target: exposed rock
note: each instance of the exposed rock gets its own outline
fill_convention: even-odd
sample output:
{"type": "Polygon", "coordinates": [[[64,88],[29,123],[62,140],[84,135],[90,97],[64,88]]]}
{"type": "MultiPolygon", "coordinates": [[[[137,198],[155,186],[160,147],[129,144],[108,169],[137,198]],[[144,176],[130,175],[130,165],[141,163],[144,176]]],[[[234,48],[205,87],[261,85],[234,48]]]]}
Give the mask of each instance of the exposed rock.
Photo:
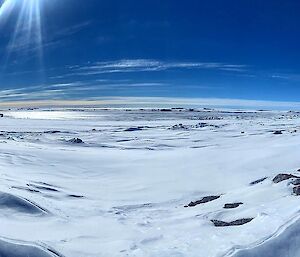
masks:
{"type": "Polygon", "coordinates": [[[273,133],[274,135],[278,135],[282,134],[282,131],[278,130],[279,131],[274,131],[273,133]]]}
{"type": "Polygon", "coordinates": [[[228,222],[217,220],[211,220],[212,223],[213,221],[214,226],[218,227],[235,226],[240,226],[250,222],[255,218],[242,218],[244,219],[239,219],[234,221],[228,222]]]}
{"type": "Polygon", "coordinates": [[[175,124],[177,125],[173,125],[171,129],[175,130],[180,129],[178,130],[182,129],[187,130],[190,128],[182,124],[175,124]]]}
{"type": "Polygon", "coordinates": [[[264,177],[262,178],[257,180],[250,183],[250,185],[255,185],[262,182],[268,178],[269,177],[264,177]]]}
{"type": "Polygon", "coordinates": [[[300,177],[290,174],[279,174],[273,178],[273,182],[276,183],[283,182],[281,181],[287,180],[293,178],[300,178],[300,177]]]}
{"type": "Polygon", "coordinates": [[[204,128],[207,127],[218,128],[220,127],[216,125],[212,125],[204,122],[202,122],[197,124],[193,127],[198,128],[204,128]]]}
{"type": "Polygon", "coordinates": [[[291,180],[291,184],[297,186],[295,185],[300,185],[300,178],[296,179],[292,181],[291,180]]]}
{"type": "Polygon", "coordinates": [[[170,128],[175,130],[178,129],[184,130],[193,129],[205,128],[207,127],[214,128],[218,128],[220,127],[216,125],[212,125],[204,122],[201,122],[195,125],[184,125],[180,123],[181,124],[178,124],[174,125],[170,128]]]}
{"type": "Polygon", "coordinates": [[[236,203],[229,203],[225,204],[223,208],[226,209],[231,209],[236,208],[243,204],[242,202],[238,202],[236,203]]]}
{"type": "Polygon", "coordinates": [[[293,194],[298,195],[300,195],[300,186],[297,186],[293,187],[293,194]]]}
{"type": "Polygon", "coordinates": [[[4,114],[0,113],[0,117],[4,117],[4,114]]]}
{"type": "Polygon", "coordinates": [[[196,128],[203,128],[211,125],[207,124],[209,123],[202,122],[195,125],[196,128]]]}
{"type": "Polygon", "coordinates": [[[193,207],[197,205],[206,203],[212,201],[216,200],[216,199],[220,198],[220,195],[216,196],[208,196],[204,197],[201,199],[194,202],[193,201],[188,204],[189,205],[183,206],[186,207],[193,207]]]}
{"type": "Polygon", "coordinates": [[[220,117],[201,117],[201,120],[221,120],[224,118],[220,117]]]}
{"type": "Polygon", "coordinates": [[[84,143],[82,139],[78,138],[74,138],[72,139],[67,142],[73,143],[80,144],[84,143]]]}

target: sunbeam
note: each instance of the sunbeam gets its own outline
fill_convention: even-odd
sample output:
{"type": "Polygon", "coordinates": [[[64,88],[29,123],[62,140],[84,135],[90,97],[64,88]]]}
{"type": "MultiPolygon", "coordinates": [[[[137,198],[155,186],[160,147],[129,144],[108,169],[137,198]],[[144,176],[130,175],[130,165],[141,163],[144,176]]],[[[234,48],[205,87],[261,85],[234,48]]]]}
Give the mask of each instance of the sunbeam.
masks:
{"type": "Polygon", "coordinates": [[[14,30],[7,46],[7,56],[9,57],[12,53],[21,52],[35,51],[42,60],[43,53],[42,46],[43,42],[41,20],[41,4],[42,0],[6,0],[1,3],[0,12],[0,26],[3,26],[12,14],[17,14],[16,19],[14,15],[15,23],[14,30]]]}

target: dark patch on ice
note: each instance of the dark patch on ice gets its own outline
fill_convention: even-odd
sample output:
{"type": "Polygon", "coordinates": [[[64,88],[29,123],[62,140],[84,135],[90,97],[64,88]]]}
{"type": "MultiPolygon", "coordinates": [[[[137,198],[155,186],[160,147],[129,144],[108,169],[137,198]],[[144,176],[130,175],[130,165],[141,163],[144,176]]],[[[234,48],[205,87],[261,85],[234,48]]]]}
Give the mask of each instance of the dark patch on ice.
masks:
{"type": "Polygon", "coordinates": [[[211,222],[215,225],[213,226],[220,227],[237,226],[240,226],[248,223],[252,221],[255,218],[242,218],[244,219],[240,219],[229,222],[227,222],[219,220],[211,220],[211,222]]]}
{"type": "Polygon", "coordinates": [[[30,186],[38,189],[43,191],[56,192],[60,192],[56,189],[51,187],[40,186],[30,185],[30,186]]]}
{"type": "Polygon", "coordinates": [[[255,185],[260,183],[267,179],[269,177],[264,177],[262,178],[251,182],[250,185],[255,185]]]}
{"type": "Polygon", "coordinates": [[[192,200],[188,205],[183,206],[186,208],[189,207],[193,207],[197,205],[202,204],[216,200],[221,197],[220,196],[220,195],[216,196],[208,196],[204,197],[201,199],[193,202],[192,200]]]}
{"type": "Polygon", "coordinates": [[[128,142],[135,140],[133,139],[121,139],[116,141],[117,143],[128,142]]]}
{"type": "Polygon", "coordinates": [[[286,180],[293,178],[300,178],[300,177],[290,174],[285,174],[281,173],[283,174],[279,174],[274,177],[273,180],[274,183],[278,183],[283,181],[286,180]]]}
{"type": "Polygon", "coordinates": [[[193,146],[189,147],[192,149],[198,149],[210,147],[217,146],[219,145],[215,144],[213,145],[207,145],[193,146]]]}
{"type": "Polygon", "coordinates": [[[67,196],[70,196],[68,197],[75,198],[84,198],[84,196],[80,195],[71,194],[67,196]]]}
{"type": "Polygon", "coordinates": [[[274,135],[278,135],[282,134],[282,131],[280,130],[275,131],[273,133],[274,135]]]}
{"type": "Polygon", "coordinates": [[[44,133],[47,134],[54,134],[61,133],[61,131],[57,130],[53,130],[49,131],[45,131],[44,133]]]}
{"type": "Polygon", "coordinates": [[[27,186],[35,188],[43,191],[58,192],[59,192],[58,190],[52,187],[46,186],[37,185],[33,184],[27,184],[27,186]]]}
{"type": "Polygon", "coordinates": [[[140,209],[151,208],[155,205],[151,203],[143,203],[145,204],[141,204],[127,205],[114,207],[112,208],[114,213],[118,215],[123,214],[125,212],[135,211],[140,209]]]}
{"type": "Polygon", "coordinates": [[[243,204],[242,202],[237,202],[239,203],[229,203],[225,204],[223,208],[226,209],[231,209],[236,208],[243,204]]]}
{"type": "Polygon", "coordinates": [[[30,188],[21,186],[13,186],[10,188],[21,190],[28,191],[32,193],[39,193],[41,192],[35,189],[30,188]]]}
{"type": "Polygon", "coordinates": [[[124,130],[126,132],[140,131],[143,130],[143,127],[131,127],[124,130]]]}
{"type": "Polygon", "coordinates": [[[57,187],[55,185],[44,182],[33,182],[35,183],[46,186],[51,187],[57,187]]]}
{"type": "Polygon", "coordinates": [[[0,209],[8,209],[23,213],[32,214],[43,214],[47,213],[47,211],[35,203],[25,198],[23,198],[7,193],[0,192],[0,209]]]}
{"type": "Polygon", "coordinates": [[[53,249],[54,248],[47,247],[47,251],[49,251],[49,253],[54,254],[51,256],[63,257],[60,253],[53,249]]]}
{"type": "Polygon", "coordinates": [[[1,240],[0,241],[0,256],[3,257],[63,257],[59,253],[54,250],[50,248],[44,249],[43,248],[31,245],[25,245],[18,243],[13,243],[1,240]]]}

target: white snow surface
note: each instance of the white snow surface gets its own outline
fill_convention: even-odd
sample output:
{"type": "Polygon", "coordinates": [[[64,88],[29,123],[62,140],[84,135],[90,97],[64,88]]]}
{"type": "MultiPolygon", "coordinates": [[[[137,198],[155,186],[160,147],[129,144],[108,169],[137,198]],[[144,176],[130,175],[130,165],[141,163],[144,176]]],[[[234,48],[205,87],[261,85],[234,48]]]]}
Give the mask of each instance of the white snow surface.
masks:
{"type": "Polygon", "coordinates": [[[300,174],[300,114],[292,112],[207,110],[173,109],[169,111],[146,109],[101,109],[85,108],[75,109],[2,110],[4,117],[0,119],[0,257],[48,257],[52,256],[79,257],[168,257],[188,257],[251,256],[294,257],[299,256],[300,228],[300,196],[293,195],[290,179],[277,184],[271,181],[279,173],[300,174]],[[211,220],[215,219],[228,222],[244,218],[254,218],[251,222],[240,226],[224,227],[215,227],[211,220]],[[189,203],[211,195],[222,195],[219,199],[192,207],[184,208],[189,203]],[[223,209],[225,203],[243,202],[240,207],[233,209],[223,209]],[[249,183],[265,177],[263,182],[253,185],[249,183]],[[84,143],[70,142],[74,138],[81,138],[84,143]],[[278,136],[272,133],[278,130],[283,131],[278,136]]]}

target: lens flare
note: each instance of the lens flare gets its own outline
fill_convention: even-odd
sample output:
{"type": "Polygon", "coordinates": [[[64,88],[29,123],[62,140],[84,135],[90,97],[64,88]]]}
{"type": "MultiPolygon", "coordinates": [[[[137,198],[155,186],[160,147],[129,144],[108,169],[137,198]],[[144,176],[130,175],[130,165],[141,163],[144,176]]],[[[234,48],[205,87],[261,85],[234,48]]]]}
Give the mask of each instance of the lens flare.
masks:
{"type": "Polygon", "coordinates": [[[30,51],[34,50],[38,54],[41,59],[42,57],[42,48],[43,40],[42,36],[41,15],[41,6],[42,0],[5,0],[1,2],[0,0],[0,29],[3,29],[8,20],[13,21],[15,25],[14,24],[13,32],[7,47],[8,56],[14,52],[21,52],[30,51]]]}

